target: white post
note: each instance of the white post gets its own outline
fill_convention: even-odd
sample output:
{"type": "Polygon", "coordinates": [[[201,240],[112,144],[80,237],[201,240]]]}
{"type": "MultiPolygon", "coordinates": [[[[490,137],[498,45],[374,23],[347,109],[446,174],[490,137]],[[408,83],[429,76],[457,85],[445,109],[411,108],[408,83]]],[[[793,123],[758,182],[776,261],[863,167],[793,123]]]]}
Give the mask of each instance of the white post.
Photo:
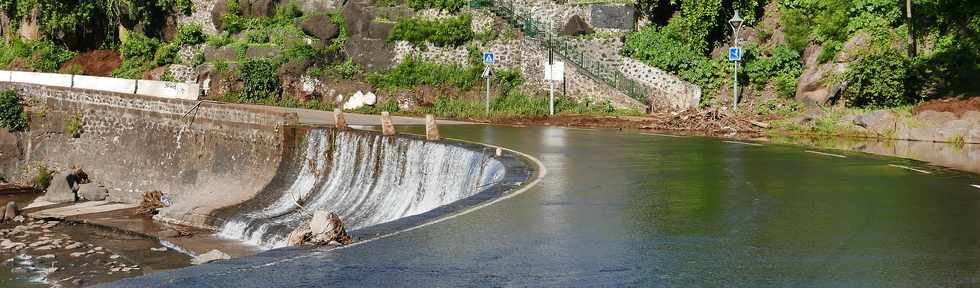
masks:
{"type": "Polygon", "coordinates": [[[490,91],[491,87],[490,80],[490,76],[486,77],[486,112],[489,117],[490,111],[490,91]]]}
{"type": "Polygon", "coordinates": [[[738,95],[739,94],[738,87],[738,77],[739,61],[735,61],[734,79],[733,86],[733,93],[734,97],[733,106],[733,111],[737,111],[738,95]]]}
{"type": "Polygon", "coordinates": [[[549,105],[550,107],[550,115],[555,115],[555,101],[554,94],[555,86],[554,81],[549,80],[550,92],[549,91],[550,97],[549,105]]]}

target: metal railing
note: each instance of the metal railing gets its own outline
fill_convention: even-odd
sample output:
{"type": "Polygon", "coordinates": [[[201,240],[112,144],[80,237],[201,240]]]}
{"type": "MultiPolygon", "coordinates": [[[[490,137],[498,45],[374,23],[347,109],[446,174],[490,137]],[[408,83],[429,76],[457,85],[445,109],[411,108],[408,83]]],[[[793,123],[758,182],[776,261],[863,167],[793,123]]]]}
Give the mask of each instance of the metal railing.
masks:
{"type": "Polygon", "coordinates": [[[534,19],[530,12],[521,12],[516,9],[514,2],[502,0],[475,0],[470,3],[470,7],[477,8],[485,8],[502,18],[511,25],[520,29],[528,39],[539,41],[541,45],[553,51],[586,72],[587,76],[605,83],[622,92],[630,97],[646,104],[651,92],[650,88],[638,82],[623,75],[620,71],[601,62],[579,50],[566,39],[545,28],[544,22],[534,19]]]}

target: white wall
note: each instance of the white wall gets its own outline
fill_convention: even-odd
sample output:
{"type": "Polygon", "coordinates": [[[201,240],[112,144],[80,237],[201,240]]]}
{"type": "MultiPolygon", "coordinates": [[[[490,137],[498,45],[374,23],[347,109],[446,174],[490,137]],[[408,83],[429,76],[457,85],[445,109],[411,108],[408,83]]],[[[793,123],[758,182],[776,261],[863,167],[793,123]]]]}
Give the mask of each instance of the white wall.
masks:
{"type": "Polygon", "coordinates": [[[6,71],[0,70],[0,81],[33,84],[48,86],[72,88],[128,94],[135,94],[154,97],[190,100],[198,100],[201,89],[198,83],[184,83],[144,80],[132,80],[128,79],[65,74],[6,71]]]}
{"type": "Polygon", "coordinates": [[[32,72],[12,71],[10,82],[16,82],[34,84],[49,86],[71,88],[73,75],[67,74],[39,73],[32,72]]]}
{"type": "Polygon", "coordinates": [[[138,80],[136,94],[150,96],[169,98],[173,98],[189,100],[198,100],[200,89],[198,84],[194,84],[170,82],[146,80],[138,80]]]}
{"type": "Polygon", "coordinates": [[[104,91],[129,94],[134,94],[136,91],[137,80],[116,78],[75,75],[74,78],[74,87],[72,88],[104,91]]]}

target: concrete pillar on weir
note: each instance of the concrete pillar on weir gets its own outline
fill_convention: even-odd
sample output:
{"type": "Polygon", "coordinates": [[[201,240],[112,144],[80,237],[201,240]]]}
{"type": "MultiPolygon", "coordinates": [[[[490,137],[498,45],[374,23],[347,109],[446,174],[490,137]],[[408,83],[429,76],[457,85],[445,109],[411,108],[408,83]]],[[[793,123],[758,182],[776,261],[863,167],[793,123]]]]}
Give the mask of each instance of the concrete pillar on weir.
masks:
{"type": "Polygon", "coordinates": [[[347,127],[347,123],[343,113],[343,110],[340,108],[335,108],[334,111],[334,121],[337,129],[346,129],[347,127]]]}
{"type": "Polygon", "coordinates": [[[426,114],[426,139],[431,141],[435,141],[441,139],[435,118],[432,114],[426,114]]]}
{"type": "Polygon", "coordinates": [[[390,136],[396,135],[396,131],[392,123],[391,117],[389,112],[386,111],[381,113],[381,119],[382,131],[383,135],[390,136]]]}

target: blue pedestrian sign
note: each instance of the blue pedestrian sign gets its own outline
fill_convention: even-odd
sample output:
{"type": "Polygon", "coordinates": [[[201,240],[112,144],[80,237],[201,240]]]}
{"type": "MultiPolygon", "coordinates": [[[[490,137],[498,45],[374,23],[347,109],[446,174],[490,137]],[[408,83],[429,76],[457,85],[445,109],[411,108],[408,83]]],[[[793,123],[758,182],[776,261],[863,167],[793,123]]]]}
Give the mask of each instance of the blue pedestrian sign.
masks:
{"type": "Polygon", "coordinates": [[[741,60],[743,51],[740,47],[730,47],[728,51],[728,57],[730,61],[739,61],[741,60]]]}
{"type": "Polygon", "coordinates": [[[495,62],[495,56],[492,52],[488,51],[487,51],[483,53],[483,57],[484,63],[488,65],[496,63],[495,62]]]}

